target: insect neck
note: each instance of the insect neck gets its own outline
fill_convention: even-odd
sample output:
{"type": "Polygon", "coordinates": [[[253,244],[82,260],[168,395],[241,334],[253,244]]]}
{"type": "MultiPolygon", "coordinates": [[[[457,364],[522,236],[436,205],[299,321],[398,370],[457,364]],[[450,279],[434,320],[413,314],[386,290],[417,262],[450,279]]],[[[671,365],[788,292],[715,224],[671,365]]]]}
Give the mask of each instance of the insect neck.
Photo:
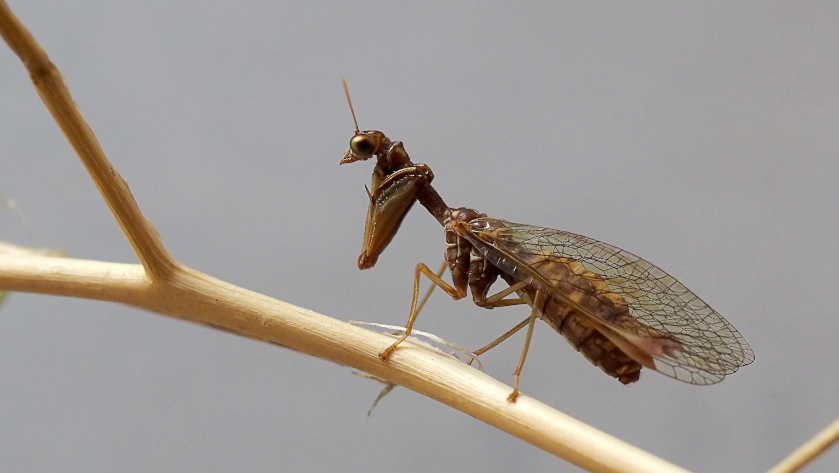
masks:
{"type": "MultiPolygon", "coordinates": [[[[373,174],[374,188],[378,186],[387,176],[397,171],[414,165],[404,147],[401,141],[392,141],[381,132],[376,130],[370,130],[363,133],[375,134],[381,144],[380,150],[377,154],[377,162],[373,174]]],[[[451,210],[430,183],[426,183],[418,190],[416,199],[443,226],[447,215],[451,210]]]]}

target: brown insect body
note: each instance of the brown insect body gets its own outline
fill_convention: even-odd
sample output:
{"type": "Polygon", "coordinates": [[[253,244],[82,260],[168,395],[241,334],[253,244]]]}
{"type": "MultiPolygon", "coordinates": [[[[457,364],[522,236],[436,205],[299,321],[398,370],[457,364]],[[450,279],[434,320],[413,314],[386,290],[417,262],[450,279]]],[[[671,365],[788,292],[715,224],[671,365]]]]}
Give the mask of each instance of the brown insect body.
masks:
{"type": "Polygon", "coordinates": [[[455,299],[462,299],[470,291],[476,304],[489,309],[505,305],[528,304],[532,310],[530,317],[498,339],[474,353],[483,353],[525,326],[529,327],[524,349],[515,376],[515,388],[508,400],[515,401],[518,391],[518,380],[527,352],[535,318],[541,318],[561,334],[592,363],[625,385],[637,381],[643,366],[684,382],[700,385],[714,384],[753,361],[755,356],[745,339],[720,315],[673,277],[649,262],[616,247],[573,233],[514,223],[488,217],[470,208],[449,208],[431,185],[433,175],[426,165],[412,163],[401,142],[389,140],[382,132],[373,130],[361,132],[357,128],[341,164],[377,157],[373,175],[364,246],[359,262],[360,269],[371,268],[393,237],[415,200],[425,207],[445,229],[446,247],[445,260],[451,272],[453,285],[448,284],[423,264],[417,264],[411,313],[404,335],[380,355],[384,361],[408,335],[416,317],[420,273],[424,274],[455,299]],[[489,289],[500,277],[511,286],[488,298],[489,289]],[[515,291],[519,299],[503,299],[515,291]]]}
{"type": "MultiPolygon", "coordinates": [[[[492,236],[491,226],[498,220],[488,218],[472,209],[461,208],[453,211],[446,223],[446,235],[447,247],[445,259],[451,271],[454,287],[464,293],[468,284],[476,304],[481,305],[499,274],[510,286],[523,281],[528,285],[516,293],[532,307],[536,298],[536,290],[549,290],[539,285],[529,274],[520,270],[516,264],[504,261],[505,256],[467,228],[469,223],[479,218],[489,231],[478,235],[492,236]]],[[[568,305],[563,299],[548,297],[539,308],[540,318],[565,337],[570,344],[593,364],[624,384],[637,381],[640,376],[641,364],[622,351],[592,324],[586,315],[568,305]]],[[[612,323],[630,320],[626,304],[620,297],[608,290],[604,282],[572,260],[557,258],[549,258],[535,263],[534,269],[554,286],[567,289],[566,296],[612,323]]]]}

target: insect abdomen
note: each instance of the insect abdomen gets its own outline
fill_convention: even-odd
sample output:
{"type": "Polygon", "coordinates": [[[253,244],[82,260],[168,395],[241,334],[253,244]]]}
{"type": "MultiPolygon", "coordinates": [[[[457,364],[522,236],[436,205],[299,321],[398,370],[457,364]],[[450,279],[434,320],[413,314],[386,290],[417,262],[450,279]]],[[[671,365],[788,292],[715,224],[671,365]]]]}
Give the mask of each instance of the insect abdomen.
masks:
{"type": "MultiPolygon", "coordinates": [[[[622,383],[627,384],[637,381],[640,377],[641,364],[631,358],[592,325],[586,316],[571,308],[562,301],[554,297],[549,297],[542,310],[541,318],[558,332],[563,335],[570,344],[593,364],[622,383]]],[[[629,315],[622,313],[627,310],[619,296],[602,290],[607,286],[592,274],[584,271],[574,262],[550,259],[535,264],[531,267],[559,286],[568,288],[570,298],[583,307],[598,313],[606,319],[623,319],[629,315]],[[594,296],[595,291],[599,293],[599,297],[594,296]]],[[[519,293],[530,304],[534,299],[536,288],[529,286],[519,293]]],[[[512,285],[517,281],[511,276],[502,272],[502,277],[512,285]]]]}
{"type": "Polygon", "coordinates": [[[599,367],[607,374],[617,379],[625,385],[639,380],[642,366],[617,347],[600,332],[587,323],[584,316],[551,297],[545,305],[542,316],[543,320],[564,336],[570,344],[593,364],[599,367]]]}

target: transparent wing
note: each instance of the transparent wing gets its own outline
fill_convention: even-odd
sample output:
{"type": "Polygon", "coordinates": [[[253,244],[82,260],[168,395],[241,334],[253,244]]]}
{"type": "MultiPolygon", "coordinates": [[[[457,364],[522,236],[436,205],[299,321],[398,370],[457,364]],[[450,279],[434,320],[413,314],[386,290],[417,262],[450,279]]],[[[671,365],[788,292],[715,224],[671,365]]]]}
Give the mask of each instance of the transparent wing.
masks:
{"type": "Polygon", "coordinates": [[[482,218],[499,230],[495,233],[494,245],[513,255],[521,256],[516,264],[526,264],[521,261],[543,261],[550,258],[561,258],[574,260],[603,280],[612,292],[622,297],[628,306],[630,316],[642,325],[633,328],[613,326],[618,334],[630,332],[642,339],[650,335],[649,328],[672,335],[679,343],[677,348],[669,347],[662,352],[649,354],[654,358],[656,369],[666,375],[693,384],[713,384],[722,380],[725,376],[754,361],[753,352],[741,334],[717,312],[677,280],[653,264],[633,254],[611,245],[574,233],[514,223],[496,219],[482,218]]]}

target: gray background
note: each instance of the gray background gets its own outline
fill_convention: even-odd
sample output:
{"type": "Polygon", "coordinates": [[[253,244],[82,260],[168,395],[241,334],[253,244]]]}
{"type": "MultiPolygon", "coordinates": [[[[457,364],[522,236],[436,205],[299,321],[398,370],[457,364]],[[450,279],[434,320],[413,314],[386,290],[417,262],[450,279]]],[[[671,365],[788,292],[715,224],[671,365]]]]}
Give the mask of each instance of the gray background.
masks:
{"type": "MultiPolygon", "coordinates": [[[[839,314],[834,303],[839,273],[836,217],[839,137],[839,5],[791,3],[655,3],[471,5],[331,2],[199,1],[12,1],[11,6],[60,67],[86,119],[171,252],[184,263],[222,279],[334,317],[403,325],[407,317],[414,264],[438,265],[445,245],[440,226],[418,206],[372,271],[357,270],[371,163],[337,166],[353,130],[339,78],[348,77],[361,127],[382,130],[436,172],[436,187],[450,205],[471,205],[496,217],[582,233],[640,254],[673,274],[730,320],[753,346],[758,361],[713,388],[694,387],[648,372],[634,386],[624,387],[592,366],[541,322],[521,381],[524,392],[644,449],[697,472],[763,471],[838,416],[839,314]]],[[[384,399],[369,420],[365,413],[381,387],[329,362],[120,305],[16,293],[0,311],[0,470],[12,471],[578,471],[575,467],[438,403],[400,388],[384,399]]],[[[63,248],[73,257],[136,263],[136,259],[89,178],[41,103],[16,56],[0,46],[0,191],[15,198],[28,214],[39,245],[63,248]]],[[[523,307],[486,311],[440,294],[421,316],[417,327],[467,346],[479,347],[525,317],[523,307]]],[[[521,335],[482,357],[492,375],[509,383],[521,346],[521,335]]],[[[0,211],[0,239],[28,245],[26,234],[13,212],[0,211]]],[[[839,455],[835,450],[810,467],[809,472],[836,472],[839,455]]]]}

